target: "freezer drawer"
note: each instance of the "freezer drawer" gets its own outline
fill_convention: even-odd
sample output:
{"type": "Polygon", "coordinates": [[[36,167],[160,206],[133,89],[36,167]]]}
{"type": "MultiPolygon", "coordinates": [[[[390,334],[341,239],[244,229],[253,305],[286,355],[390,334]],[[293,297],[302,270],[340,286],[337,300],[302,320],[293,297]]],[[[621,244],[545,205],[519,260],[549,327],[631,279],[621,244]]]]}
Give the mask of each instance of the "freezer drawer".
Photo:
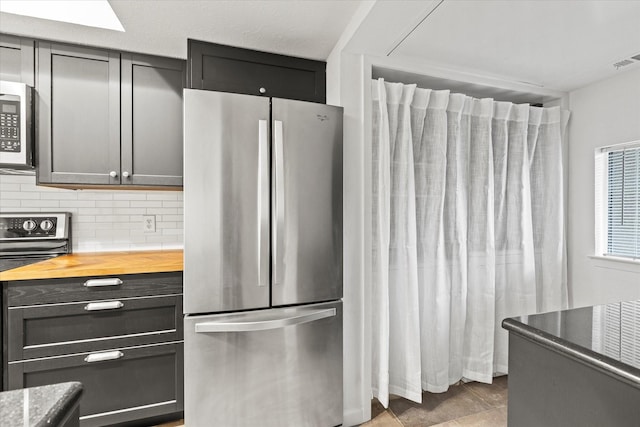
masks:
{"type": "Polygon", "coordinates": [[[185,426],[217,425],[233,427],[282,426],[330,427],[342,424],[343,400],[342,361],[342,302],[335,302],[303,306],[273,309],[242,313],[202,316],[186,316],[185,324],[185,426]]]}

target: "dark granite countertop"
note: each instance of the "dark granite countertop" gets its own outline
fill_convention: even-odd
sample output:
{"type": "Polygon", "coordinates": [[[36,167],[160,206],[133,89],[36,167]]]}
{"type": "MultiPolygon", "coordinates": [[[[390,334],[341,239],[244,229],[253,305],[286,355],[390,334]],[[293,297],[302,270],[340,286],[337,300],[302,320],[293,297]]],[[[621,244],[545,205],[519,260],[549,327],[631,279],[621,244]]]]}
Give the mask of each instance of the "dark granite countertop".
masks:
{"type": "Polygon", "coordinates": [[[640,300],[638,300],[525,316],[516,317],[505,319],[502,324],[503,328],[550,349],[587,364],[609,375],[613,376],[640,389],[640,300]]]}
{"type": "Polygon", "coordinates": [[[82,385],[78,382],[63,383],[23,389],[7,391],[0,393],[0,417],[2,427],[33,427],[58,426],[64,419],[80,398],[82,391],[82,385]]]}

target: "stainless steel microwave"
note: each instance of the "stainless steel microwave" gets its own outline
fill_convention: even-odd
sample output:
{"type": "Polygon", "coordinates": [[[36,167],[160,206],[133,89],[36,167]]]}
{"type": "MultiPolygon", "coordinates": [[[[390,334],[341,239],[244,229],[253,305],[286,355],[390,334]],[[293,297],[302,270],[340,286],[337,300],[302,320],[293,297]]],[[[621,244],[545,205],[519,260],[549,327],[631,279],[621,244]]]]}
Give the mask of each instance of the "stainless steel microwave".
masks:
{"type": "Polygon", "coordinates": [[[33,113],[33,88],[23,83],[0,81],[0,168],[15,169],[34,169],[33,146],[34,142],[33,113]]]}

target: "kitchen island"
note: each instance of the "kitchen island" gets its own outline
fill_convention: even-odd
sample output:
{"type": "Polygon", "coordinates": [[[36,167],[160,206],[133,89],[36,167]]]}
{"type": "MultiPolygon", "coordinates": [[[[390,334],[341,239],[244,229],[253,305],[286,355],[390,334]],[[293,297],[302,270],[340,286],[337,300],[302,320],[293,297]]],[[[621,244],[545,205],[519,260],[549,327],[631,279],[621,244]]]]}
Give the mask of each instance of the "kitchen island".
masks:
{"type": "Polygon", "coordinates": [[[640,419],[640,301],[626,302],[511,318],[503,320],[503,327],[509,331],[509,386],[508,424],[519,427],[536,426],[637,426],[640,419]]]}
{"type": "Polygon", "coordinates": [[[46,426],[75,427],[79,425],[79,403],[82,392],[82,384],[78,382],[69,382],[9,391],[0,393],[0,419],[3,427],[46,426]]]}

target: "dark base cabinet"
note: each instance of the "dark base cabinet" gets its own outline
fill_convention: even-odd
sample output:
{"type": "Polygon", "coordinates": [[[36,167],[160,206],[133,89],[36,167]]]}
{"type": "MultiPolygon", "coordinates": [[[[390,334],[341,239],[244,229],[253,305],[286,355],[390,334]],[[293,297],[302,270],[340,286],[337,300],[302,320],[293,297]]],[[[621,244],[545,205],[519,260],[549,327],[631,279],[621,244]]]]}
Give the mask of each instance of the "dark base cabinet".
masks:
{"type": "Polygon", "coordinates": [[[183,350],[182,342],[118,349],[107,352],[74,354],[65,356],[10,363],[8,369],[9,389],[16,389],[77,380],[83,384],[84,391],[80,404],[80,421],[82,426],[100,426],[182,411],[182,382],[183,350]],[[89,355],[109,357],[118,357],[111,360],[90,362],[89,355]]]}
{"type": "Polygon", "coordinates": [[[149,419],[181,418],[183,409],[183,364],[182,272],[149,274],[127,275],[116,277],[92,277],[8,282],[3,284],[4,303],[3,308],[4,328],[3,332],[4,376],[5,388],[10,390],[71,381],[81,381],[84,390],[79,409],[80,426],[129,425],[148,425],[149,419]]]}
{"type": "Polygon", "coordinates": [[[511,332],[509,336],[508,425],[519,427],[566,427],[570,426],[593,427],[605,426],[628,427],[637,427],[640,419],[640,388],[622,380],[614,374],[605,372],[582,361],[511,332]]]}

